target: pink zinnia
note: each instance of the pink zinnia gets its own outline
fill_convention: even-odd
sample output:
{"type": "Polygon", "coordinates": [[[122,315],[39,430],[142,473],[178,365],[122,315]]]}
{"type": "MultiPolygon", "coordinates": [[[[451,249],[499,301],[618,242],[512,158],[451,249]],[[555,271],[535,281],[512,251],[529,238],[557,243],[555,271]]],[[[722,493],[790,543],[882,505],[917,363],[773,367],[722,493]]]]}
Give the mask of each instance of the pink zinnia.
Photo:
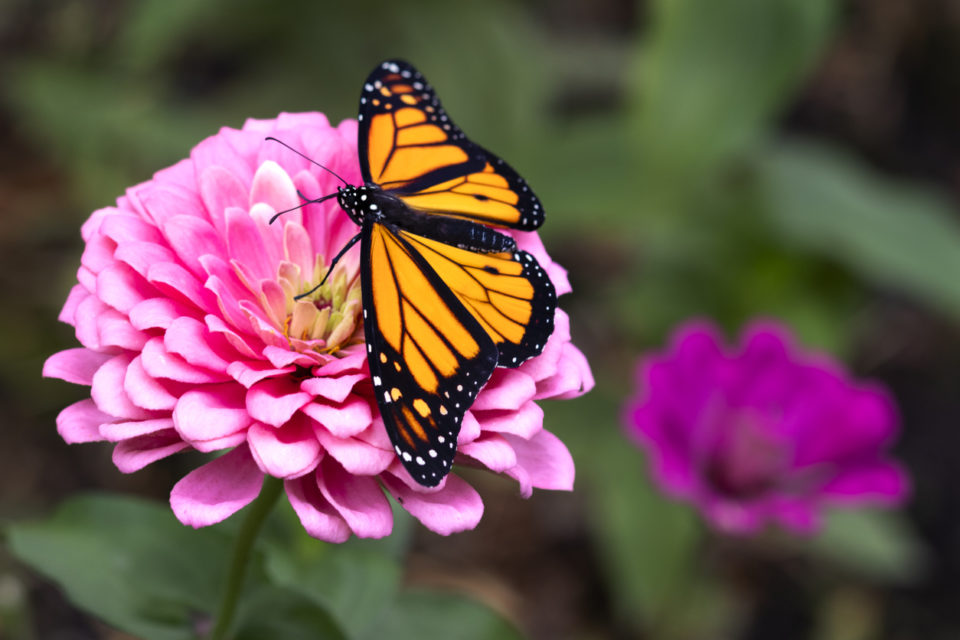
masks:
{"type": "MultiPolygon", "coordinates": [[[[91,397],[66,408],[57,419],[59,432],[68,443],[106,440],[116,443],[112,459],[122,472],[132,472],[171,454],[189,449],[227,452],[186,475],[172,488],[171,506],[182,523],[198,527],[222,521],[257,497],[265,474],[284,479],[287,496],[309,534],[328,541],[387,536],[393,527],[387,492],[431,530],[445,534],[476,527],[484,508],[477,492],[454,473],[432,490],[415,483],[399,463],[378,414],[367,365],[360,310],[359,251],[349,252],[322,288],[320,302],[293,299],[321,281],[331,258],[357,230],[335,201],[308,205],[268,225],[272,214],[302,204],[296,190],[313,197],[336,192],[334,177],[264,137],[274,135],[356,184],[361,182],[356,148],[357,123],[350,119],[333,128],[321,113],[283,114],[274,120],[249,120],[240,131],[227,128],[198,144],[189,157],[130,190],[114,206],[95,211],[81,229],[86,245],[77,279],[59,318],[74,326],[82,347],[57,353],[46,362],[43,375],[91,386],[91,397]]],[[[543,413],[534,400],[578,396],[593,385],[585,357],[570,342],[568,316],[557,310],[554,331],[542,354],[516,369],[497,369],[462,421],[457,464],[486,468],[516,478],[525,497],[535,488],[571,490],[575,469],[566,447],[542,426],[543,413]]],[[[570,290],[564,270],[549,259],[536,233],[513,233],[520,248],[534,254],[561,294],[570,290]]]]}
{"type": "Polygon", "coordinates": [[[645,358],[638,371],[639,397],[630,404],[627,416],[629,428],[650,456],[654,478],[668,494],[696,504],[712,524],[725,531],[750,534],[771,520],[799,533],[816,531],[823,506],[868,503],[893,506],[905,498],[908,482],[902,469],[888,457],[887,450],[899,427],[893,399],[879,384],[851,382],[840,366],[823,356],[802,354],[793,345],[787,328],[771,323],[757,323],[745,331],[740,348],[725,352],[717,331],[710,325],[696,322],[677,331],[667,352],[645,358]]]}

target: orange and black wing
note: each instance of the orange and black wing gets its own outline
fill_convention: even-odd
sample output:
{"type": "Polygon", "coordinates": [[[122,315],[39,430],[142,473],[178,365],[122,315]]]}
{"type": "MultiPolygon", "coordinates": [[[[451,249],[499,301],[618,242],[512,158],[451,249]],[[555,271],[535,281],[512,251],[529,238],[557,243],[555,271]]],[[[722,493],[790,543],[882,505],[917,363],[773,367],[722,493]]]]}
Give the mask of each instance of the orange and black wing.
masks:
{"type": "Polygon", "coordinates": [[[436,486],[450,470],[456,453],[456,442],[463,416],[497,364],[498,350],[485,329],[443,282],[415,248],[394,227],[369,221],[361,230],[361,270],[365,334],[371,375],[377,400],[387,431],[402,464],[416,481],[426,486],[436,486]]]}
{"type": "Polygon", "coordinates": [[[358,141],[362,175],[366,183],[375,183],[419,211],[457,217],[495,226],[534,231],[542,224],[544,217],[542,205],[527,183],[503,160],[469,140],[447,115],[431,86],[415,68],[403,61],[385,61],[372,72],[364,85],[360,100],[358,141]]]}
{"type": "Polygon", "coordinates": [[[539,355],[552,332],[556,305],[555,289],[544,270],[529,253],[522,251],[494,253],[480,253],[453,246],[400,229],[397,233],[430,267],[481,325],[498,349],[498,366],[515,367],[531,357],[539,355]]]}

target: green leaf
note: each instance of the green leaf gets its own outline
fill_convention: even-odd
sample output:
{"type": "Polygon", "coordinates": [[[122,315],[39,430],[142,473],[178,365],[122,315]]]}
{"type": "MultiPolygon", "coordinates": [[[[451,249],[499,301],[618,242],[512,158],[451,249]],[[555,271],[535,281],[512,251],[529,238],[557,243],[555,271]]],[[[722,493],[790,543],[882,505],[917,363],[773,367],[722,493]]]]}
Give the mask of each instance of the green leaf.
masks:
{"type": "Polygon", "coordinates": [[[873,509],[837,509],[828,514],[824,528],[817,536],[809,541],[810,550],[837,565],[878,582],[888,583],[909,584],[922,577],[928,567],[928,554],[907,520],[900,513],[873,509]]]}
{"type": "Polygon", "coordinates": [[[652,5],[652,22],[647,41],[639,52],[637,93],[634,102],[638,107],[640,144],[653,185],[680,190],[690,189],[688,182],[662,182],[663,178],[690,176],[713,166],[752,143],[780,110],[817,59],[832,29],[837,3],[832,0],[729,0],[722,2],[704,2],[696,0],[660,0],[652,5]]]}
{"type": "Polygon", "coordinates": [[[757,159],[756,166],[768,198],[770,214],[779,232],[787,242],[819,253],[847,267],[868,281],[912,294],[949,313],[960,316],[960,288],[955,275],[960,273],[960,227],[957,223],[955,207],[933,190],[903,183],[878,175],[839,151],[811,144],[789,143],[774,148],[757,159]]]}
{"type": "Polygon", "coordinates": [[[394,640],[420,640],[424,638],[443,638],[447,640],[507,640],[523,638],[521,634],[510,622],[480,603],[455,594],[421,589],[412,589],[403,592],[392,607],[363,638],[371,639],[390,638],[394,640]]]}
{"type": "Polygon", "coordinates": [[[193,623],[200,616],[215,609],[218,602],[230,546],[228,537],[213,529],[195,531],[180,524],[167,506],[139,499],[102,495],[82,495],[64,502],[51,517],[43,521],[10,525],[7,531],[11,552],[19,559],[59,584],[72,602],[120,629],[149,640],[176,640],[194,637],[193,623]]]}
{"type": "Polygon", "coordinates": [[[604,396],[599,389],[577,401],[564,403],[562,410],[554,411],[551,404],[547,409],[547,422],[570,447],[578,469],[578,485],[588,496],[586,500],[594,528],[595,544],[608,578],[619,616],[636,627],[674,627],[670,619],[683,604],[698,576],[695,563],[701,538],[701,529],[695,515],[689,507],[667,499],[652,483],[643,454],[627,438],[620,421],[622,396],[604,396]]]}
{"type": "Polygon", "coordinates": [[[314,603],[314,607],[326,610],[351,637],[360,637],[372,624],[378,614],[389,607],[398,592],[402,571],[401,565],[386,553],[360,548],[350,543],[330,545],[314,540],[317,551],[310,560],[274,547],[267,551],[266,570],[272,580],[314,603]]]}
{"type": "Polygon", "coordinates": [[[263,586],[244,596],[234,626],[235,632],[230,636],[236,640],[261,640],[265,638],[275,638],[285,640],[313,640],[320,638],[327,640],[336,640],[349,638],[329,613],[312,600],[292,590],[274,586],[263,586]]]}

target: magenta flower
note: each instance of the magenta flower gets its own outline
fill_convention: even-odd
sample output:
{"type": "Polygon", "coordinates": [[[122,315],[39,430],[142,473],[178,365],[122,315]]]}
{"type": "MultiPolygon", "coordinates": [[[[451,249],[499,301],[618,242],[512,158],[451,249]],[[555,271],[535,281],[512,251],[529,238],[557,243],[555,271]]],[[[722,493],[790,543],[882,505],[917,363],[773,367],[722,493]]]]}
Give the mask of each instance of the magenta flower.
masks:
{"type": "MultiPolygon", "coordinates": [[[[477,491],[454,473],[430,490],[414,482],[399,463],[378,414],[367,366],[360,312],[358,252],[348,253],[321,290],[319,303],[293,298],[321,281],[330,259],[357,230],[335,201],[308,205],[268,225],[272,214],[301,204],[296,190],[314,197],[336,191],[335,178],[264,137],[274,135],[355,183],[361,183],[356,149],[357,125],[352,119],[332,128],[323,114],[283,114],[274,120],[249,120],[241,130],[226,129],[198,144],[189,157],[130,190],[114,206],[95,211],[81,229],[86,245],[77,279],[59,318],[74,326],[82,347],[57,353],[47,360],[43,375],[91,386],[91,397],[66,408],[57,419],[59,432],[68,443],[106,440],[116,443],[112,459],[122,472],[132,472],[169,455],[189,449],[226,452],[188,474],[173,487],[170,504],[181,522],[197,527],[218,523],[255,499],[266,474],[284,479],[287,496],[309,534],[328,541],[387,536],[393,527],[387,492],[427,527],[443,535],[475,527],[484,509],[477,491]]],[[[486,468],[515,478],[525,496],[535,488],[571,490],[575,471],[567,448],[542,425],[543,415],[535,400],[578,396],[594,384],[585,358],[570,342],[568,318],[558,310],[555,330],[542,354],[514,370],[498,369],[462,421],[457,464],[486,468]]],[[[517,245],[536,256],[561,294],[570,290],[565,271],[549,259],[536,233],[516,233],[517,245]]]]}
{"type": "Polygon", "coordinates": [[[770,520],[796,532],[809,533],[818,529],[822,506],[867,503],[893,506],[905,499],[908,481],[901,467],[889,459],[886,451],[899,428],[893,399],[879,384],[851,382],[838,364],[823,356],[800,353],[793,345],[787,328],[773,323],[757,323],[745,331],[740,348],[726,353],[714,327],[696,322],[675,332],[668,353],[645,358],[638,371],[639,397],[628,406],[628,428],[650,455],[654,477],[665,493],[696,504],[713,525],[732,533],[754,533],[770,520]]]}

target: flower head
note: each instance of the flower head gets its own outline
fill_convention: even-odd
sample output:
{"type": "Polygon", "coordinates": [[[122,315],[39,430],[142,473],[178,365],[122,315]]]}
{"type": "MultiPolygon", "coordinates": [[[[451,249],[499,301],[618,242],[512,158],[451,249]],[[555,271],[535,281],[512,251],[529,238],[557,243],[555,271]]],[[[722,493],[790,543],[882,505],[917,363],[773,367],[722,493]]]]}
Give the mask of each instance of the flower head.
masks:
{"type": "Polygon", "coordinates": [[[650,456],[654,478],[667,493],[697,505],[713,525],[729,532],[750,533],[772,520],[796,532],[811,532],[818,527],[821,507],[833,504],[875,503],[888,506],[900,502],[907,493],[907,479],[899,466],[888,458],[886,451],[898,428],[896,411],[890,395],[880,385],[851,382],[839,365],[822,356],[802,354],[793,345],[787,329],[774,323],[757,323],[745,331],[740,348],[725,353],[715,328],[696,322],[677,330],[666,353],[647,357],[638,369],[639,396],[628,406],[627,425],[650,456]]]}
{"type": "MultiPolygon", "coordinates": [[[[284,479],[287,496],[309,534],[328,541],[388,535],[393,525],[387,492],[430,529],[444,534],[475,527],[483,507],[477,492],[454,473],[436,488],[426,489],[413,481],[397,460],[374,401],[363,339],[358,250],[347,253],[321,288],[306,299],[294,298],[323,280],[332,258],[357,229],[334,201],[309,204],[268,224],[273,214],[302,204],[297,191],[312,197],[336,192],[335,178],[265,137],[274,135],[354,183],[361,182],[356,151],[357,121],[331,126],[322,114],[308,113],[247,122],[242,130],[225,129],[198,144],[189,157],[129,190],[114,206],[95,211],[81,229],[86,245],[77,279],[59,318],[74,326],[82,347],[54,354],[45,364],[44,375],[91,386],[91,398],[68,407],[57,418],[59,433],[69,443],[105,440],[115,443],[113,459],[119,469],[129,473],[181,450],[227,451],[182,478],[171,491],[171,507],[183,523],[199,527],[221,521],[256,498],[265,474],[284,479]]],[[[564,444],[542,427],[542,414],[535,399],[576,396],[593,385],[585,357],[570,343],[568,318],[558,310],[555,330],[542,354],[514,370],[498,369],[465,416],[458,440],[458,464],[489,468],[515,478],[526,496],[535,488],[571,489],[575,471],[564,444]]],[[[550,260],[535,233],[517,233],[517,245],[535,255],[561,293],[570,291],[564,270],[550,260]]]]}

